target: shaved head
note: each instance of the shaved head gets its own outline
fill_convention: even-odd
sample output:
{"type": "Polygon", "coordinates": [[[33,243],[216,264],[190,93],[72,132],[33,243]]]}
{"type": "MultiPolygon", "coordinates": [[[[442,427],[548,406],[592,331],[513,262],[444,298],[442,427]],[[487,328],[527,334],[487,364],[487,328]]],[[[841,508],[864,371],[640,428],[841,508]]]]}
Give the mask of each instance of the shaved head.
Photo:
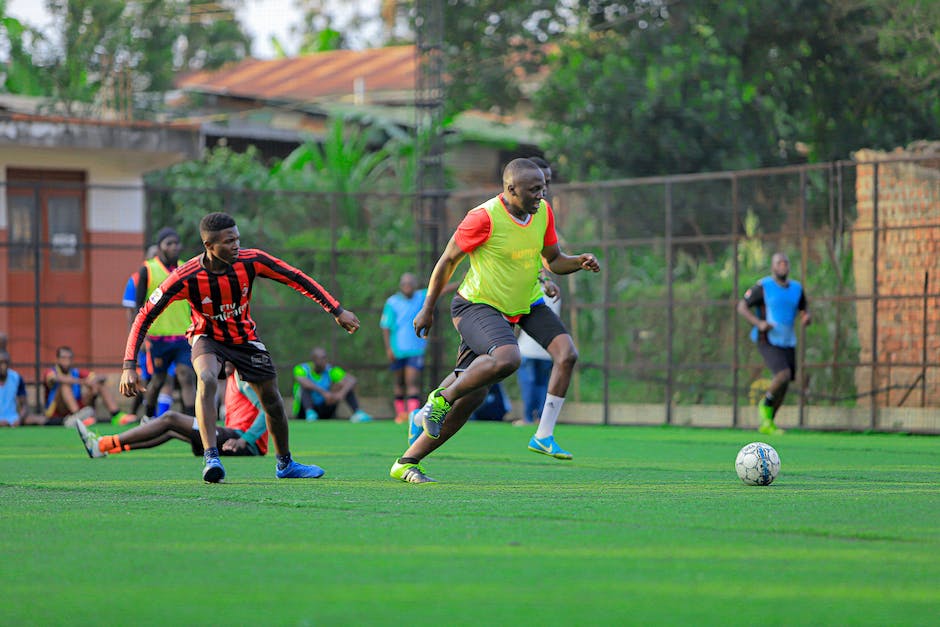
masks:
{"type": "Polygon", "coordinates": [[[523,158],[518,158],[510,162],[505,168],[503,174],[503,182],[504,188],[515,184],[522,176],[530,175],[533,171],[541,174],[541,169],[531,160],[523,158]]]}

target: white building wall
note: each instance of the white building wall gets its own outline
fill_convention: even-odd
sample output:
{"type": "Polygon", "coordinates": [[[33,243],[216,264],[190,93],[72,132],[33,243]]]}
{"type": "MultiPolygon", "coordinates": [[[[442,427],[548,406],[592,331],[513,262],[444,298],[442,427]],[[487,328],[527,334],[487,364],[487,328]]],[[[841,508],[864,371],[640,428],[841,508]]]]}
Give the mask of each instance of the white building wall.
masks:
{"type": "MultiPolygon", "coordinates": [[[[18,168],[52,170],[84,170],[89,188],[88,195],[86,228],[91,232],[142,232],[144,228],[144,199],[142,173],[152,168],[137,154],[131,155],[113,151],[86,151],[0,146],[0,180],[5,185],[7,167],[18,168]]],[[[0,198],[0,229],[6,228],[8,223],[6,201],[6,193],[1,193],[0,198]]]]}

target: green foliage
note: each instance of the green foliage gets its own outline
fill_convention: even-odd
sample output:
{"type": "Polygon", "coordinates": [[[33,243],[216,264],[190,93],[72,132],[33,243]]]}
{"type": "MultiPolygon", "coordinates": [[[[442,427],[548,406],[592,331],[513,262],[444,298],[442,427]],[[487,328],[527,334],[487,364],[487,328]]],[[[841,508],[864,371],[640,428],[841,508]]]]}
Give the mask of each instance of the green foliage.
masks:
{"type": "MultiPolygon", "coordinates": [[[[889,148],[940,133],[940,118],[932,88],[904,88],[885,74],[884,61],[900,58],[903,40],[877,39],[869,35],[889,3],[872,1],[819,2],[815,1],[730,3],[717,0],[691,3],[628,3],[598,0],[581,4],[580,27],[559,40],[559,49],[551,58],[551,71],[535,97],[536,111],[552,138],[549,151],[573,178],[599,179],[608,177],[724,170],[846,157],[860,147],[889,148]]],[[[931,33],[937,33],[940,15],[932,11],[925,27],[931,33]]],[[[924,38],[919,52],[932,44],[924,38]]]]}
{"type": "Polygon", "coordinates": [[[208,0],[140,0],[133,2],[118,0],[46,0],[46,7],[52,17],[54,27],[44,34],[6,17],[3,33],[10,51],[11,66],[7,73],[6,88],[9,92],[50,97],[65,113],[75,113],[92,105],[117,109],[142,109],[160,105],[160,98],[146,95],[152,92],[161,93],[171,88],[174,77],[179,71],[218,67],[223,63],[243,58],[249,52],[250,40],[232,13],[237,0],[221,3],[208,0]]]}
{"type": "Polygon", "coordinates": [[[41,36],[35,31],[12,17],[7,16],[0,19],[0,38],[8,49],[8,60],[4,69],[3,80],[3,90],[9,93],[31,96],[41,96],[48,93],[47,77],[35,64],[29,49],[30,43],[41,36]]]}
{"type": "MultiPolygon", "coordinates": [[[[876,65],[886,76],[917,94],[935,93],[940,77],[936,62],[937,54],[940,47],[940,4],[921,0],[893,0],[876,3],[878,20],[863,34],[877,38],[878,50],[881,54],[876,65]]],[[[845,2],[851,7],[853,3],[845,2]]]]}
{"type": "Polygon", "coordinates": [[[447,109],[450,114],[470,109],[495,110],[506,113],[512,112],[522,96],[523,82],[542,68],[546,57],[546,46],[554,35],[565,27],[564,8],[557,0],[536,0],[508,3],[501,0],[445,0],[443,33],[448,76],[447,109]]]}

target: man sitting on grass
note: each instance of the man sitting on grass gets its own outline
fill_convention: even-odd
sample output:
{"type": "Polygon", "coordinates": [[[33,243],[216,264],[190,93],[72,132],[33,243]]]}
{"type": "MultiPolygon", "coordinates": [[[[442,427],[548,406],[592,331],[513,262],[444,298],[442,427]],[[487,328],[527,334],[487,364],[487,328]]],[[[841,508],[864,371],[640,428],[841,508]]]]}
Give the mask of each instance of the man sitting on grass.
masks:
{"type": "MultiPolygon", "coordinates": [[[[229,366],[232,371],[228,377],[224,396],[225,412],[225,427],[214,427],[221,454],[236,456],[265,455],[268,449],[266,419],[260,400],[254,390],[229,366]]],[[[194,455],[201,456],[205,453],[195,417],[170,410],[160,416],[120,434],[103,436],[95,435],[80,421],[75,424],[89,457],[98,458],[135,449],[152,448],[176,438],[190,444],[194,455]]]]}

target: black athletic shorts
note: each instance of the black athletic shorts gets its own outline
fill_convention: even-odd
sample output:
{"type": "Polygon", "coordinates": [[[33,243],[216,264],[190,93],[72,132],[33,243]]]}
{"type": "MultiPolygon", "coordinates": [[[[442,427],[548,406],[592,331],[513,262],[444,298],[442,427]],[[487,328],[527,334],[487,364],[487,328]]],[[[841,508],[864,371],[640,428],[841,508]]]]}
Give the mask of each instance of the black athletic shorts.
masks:
{"type": "MultiPolygon", "coordinates": [[[[452,299],[451,314],[462,340],[458,352],[456,372],[464,371],[477,356],[491,353],[496,347],[518,343],[511,323],[497,310],[489,305],[478,303],[471,303],[458,294],[452,299]]],[[[533,306],[528,314],[522,316],[516,324],[545,349],[557,336],[569,333],[560,319],[544,302],[533,306]]]]}
{"type": "Polygon", "coordinates": [[[213,339],[207,336],[197,336],[192,347],[192,359],[194,363],[199,356],[209,354],[214,355],[223,367],[223,371],[220,371],[220,378],[224,378],[224,365],[226,361],[231,362],[243,380],[252,383],[258,383],[274,379],[277,373],[270,355],[263,344],[257,341],[240,344],[226,344],[213,339]]]}
{"type": "Polygon", "coordinates": [[[794,347],[780,347],[764,342],[758,342],[758,349],[767,367],[775,374],[786,369],[790,369],[791,374],[790,381],[795,380],[796,366],[796,352],[794,347]]]}
{"type": "MultiPolygon", "coordinates": [[[[226,456],[231,456],[235,455],[248,456],[253,455],[250,448],[246,447],[242,452],[236,454],[222,450],[222,444],[226,441],[232,439],[238,439],[240,435],[238,431],[227,427],[216,427],[217,446],[221,455],[226,456]]],[[[195,456],[200,456],[204,455],[204,450],[201,439],[200,432],[196,429],[192,429],[190,433],[191,448],[195,456]]]]}

